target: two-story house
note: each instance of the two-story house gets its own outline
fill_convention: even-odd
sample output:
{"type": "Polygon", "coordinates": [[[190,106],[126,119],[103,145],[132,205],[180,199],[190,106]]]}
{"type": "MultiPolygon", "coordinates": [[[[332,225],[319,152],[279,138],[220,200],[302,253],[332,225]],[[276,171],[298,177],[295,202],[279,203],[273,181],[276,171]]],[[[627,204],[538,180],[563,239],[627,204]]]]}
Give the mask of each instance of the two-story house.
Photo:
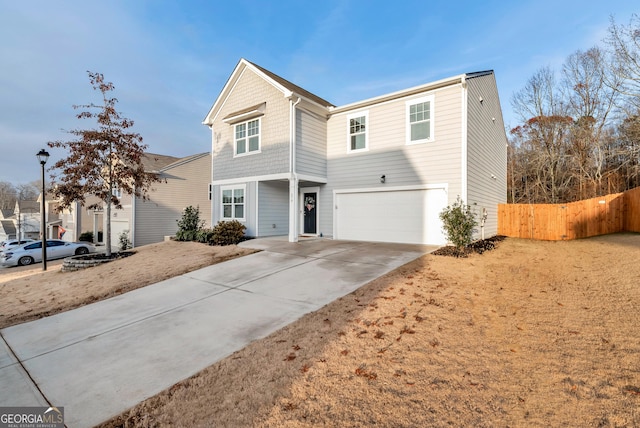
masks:
{"type": "Polygon", "coordinates": [[[445,244],[439,213],[459,197],[475,209],[479,219],[486,212],[485,236],[497,234],[497,204],[506,202],[506,138],[494,72],[490,71],[463,74],[342,106],[336,106],[263,68],[241,58],[203,122],[212,131],[212,222],[236,219],[247,226],[247,235],[257,237],[288,235],[289,241],[296,242],[300,235],[323,236],[338,239],[425,244],[445,244]]]}

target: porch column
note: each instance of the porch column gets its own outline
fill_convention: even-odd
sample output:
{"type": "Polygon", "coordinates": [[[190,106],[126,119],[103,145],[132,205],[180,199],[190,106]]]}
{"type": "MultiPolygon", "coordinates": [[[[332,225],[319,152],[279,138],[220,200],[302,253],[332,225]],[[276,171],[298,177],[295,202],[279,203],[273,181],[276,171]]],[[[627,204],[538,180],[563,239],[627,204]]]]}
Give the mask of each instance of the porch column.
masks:
{"type": "Polygon", "coordinates": [[[293,173],[289,179],[289,195],[290,199],[289,204],[289,242],[298,242],[299,228],[299,214],[298,199],[299,201],[298,192],[298,177],[293,173]]]}

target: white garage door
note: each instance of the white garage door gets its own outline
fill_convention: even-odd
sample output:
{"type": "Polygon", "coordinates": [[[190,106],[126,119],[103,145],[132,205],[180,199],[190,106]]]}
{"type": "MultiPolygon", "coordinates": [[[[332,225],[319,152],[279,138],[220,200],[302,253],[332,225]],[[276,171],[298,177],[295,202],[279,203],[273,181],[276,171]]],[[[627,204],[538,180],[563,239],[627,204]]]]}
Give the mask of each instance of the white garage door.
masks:
{"type": "Polygon", "coordinates": [[[441,245],[446,243],[439,214],[447,205],[447,196],[444,189],[419,189],[421,190],[380,191],[341,193],[337,192],[335,208],[336,212],[336,239],[422,244],[441,245]]]}

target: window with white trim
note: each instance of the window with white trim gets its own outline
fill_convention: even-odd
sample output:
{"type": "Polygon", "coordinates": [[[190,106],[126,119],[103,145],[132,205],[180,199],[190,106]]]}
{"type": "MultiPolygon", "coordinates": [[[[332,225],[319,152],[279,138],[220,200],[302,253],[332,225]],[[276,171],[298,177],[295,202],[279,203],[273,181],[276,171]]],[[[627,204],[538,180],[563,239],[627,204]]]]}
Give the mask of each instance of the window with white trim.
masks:
{"type": "Polygon", "coordinates": [[[246,186],[236,186],[234,187],[223,187],[221,190],[221,199],[222,212],[221,217],[225,220],[245,220],[245,200],[246,186]]]}
{"type": "Polygon", "coordinates": [[[235,156],[253,153],[260,152],[260,118],[256,119],[234,125],[235,156]]]}
{"type": "Polygon", "coordinates": [[[433,121],[434,99],[433,95],[423,98],[411,100],[406,102],[407,114],[407,144],[413,144],[433,141],[433,133],[434,125],[433,121]]]}
{"type": "Polygon", "coordinates": [[[368,112],[360,112],[347,116],[349,141],[348,142],[348,152],[360,151],[368,150],[368,112]]]}

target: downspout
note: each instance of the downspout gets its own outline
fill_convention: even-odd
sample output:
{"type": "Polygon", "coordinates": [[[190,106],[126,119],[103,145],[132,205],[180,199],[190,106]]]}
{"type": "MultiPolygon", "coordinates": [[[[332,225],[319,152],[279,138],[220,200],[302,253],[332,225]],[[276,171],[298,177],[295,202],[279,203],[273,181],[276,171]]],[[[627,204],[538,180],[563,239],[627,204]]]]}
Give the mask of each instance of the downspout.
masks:
{"type": "Polygon", "coordinates": [[[289,98],[290,104],[290,167],[289,190],[290,197],[289,208],[289,242],[297,242],[299,233],[298,222],[298,179],[296,171],[296,114],[295,116],[296,107],[301,100],[299,96],[294,104],[292,94],[289,98]]]}
{"type": "Polygon", "coordinates": [[[210,217],[210,226],[213,228],[215,224],[216,213],[215,208],[215,199],[213,182],[214,180],[214,171],[213,164],[215,148],[215,134],[213,124],[207,125],[211,131],[211,141],[210,164],[210,181],[209,185],[210,207],[211,212],[210,217]]]}
{"type": "Polygon", "coordinates": [[[461,192],[460,196],[464,203],[468,205],[467,196],[468,165],[467,160],[468,155],[467,151],[468,139],[468,134],[467,130],[468,126],[468,91],[466,79],[466,75],[462,75],[461,80],[462,95],[461,106],[462,113],[461,114],[461,127],[462,131],[461,140],[461,192]]]}
{"type": "Polygon", "coordinates": [[[136,200],[137,200],[135,187],[134,186],[132,197],[132,209],[130,233],[131,233],[131,247],[134,248],[136,247],[136,238],[135,240],[136,232],[136,211],[137,207],[136,200]]]}

